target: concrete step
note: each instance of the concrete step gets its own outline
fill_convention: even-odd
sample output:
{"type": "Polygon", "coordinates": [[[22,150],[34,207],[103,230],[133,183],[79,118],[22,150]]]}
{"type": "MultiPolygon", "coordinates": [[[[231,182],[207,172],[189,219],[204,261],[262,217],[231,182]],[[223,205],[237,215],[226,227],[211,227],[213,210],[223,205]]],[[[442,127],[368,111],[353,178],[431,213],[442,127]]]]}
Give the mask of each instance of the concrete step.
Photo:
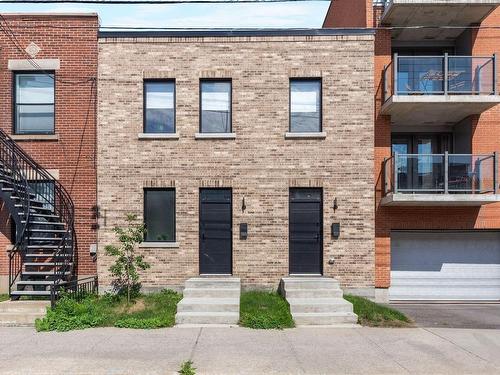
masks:
{"type": "Polygon", "coordinates": [[[185,285],[186,288],[218,288],[216,289],[225,288],[240,288],[240,279],[236,277],[197,277],[186,280],[185,285]]]}
{"type": "Polygon", "coordinates": [[[338,281],[334,279],[330,278],[322,277],[287,277],[282,279],[283,286],[286,290],[287,288],[298,289],[339,289],[340,285],[338,281]]]}
{"type": "Polygon", "coordinates": [[[39,314],[45,314],[46,308],[50,306],[50,301],[13,301],[7,300],[9,301],[0,302],[0,313],[9,314],[22,314],[26,313],[39,314]]]}
{"type": "Polygon", "coordinates": [[[296,325],[349,325],[349,326],[357,324],[357,315],[353,313],[345,312],[338,312],[334,313],[331,312],[327,313],[294,313],[293,316],[296,325]]]}
{"type": "Polygon", "coordinates": [[[317,313],[340,312],[353,312],[353,308],[352,304],[345,300],[341,298],[289,298],[288,300],[292,314],[299,313],[317,313]]]}
{"type": "Polygon", "coordinates": [[[183,298],[177,306],[177,312],[230,312],[239,313],[239,298],[183,298]]]}
{"type": "Polygon", "coordinates": [[[13,290],[15,291],[11,291],[11,295],[16,296],[50,296],[51,293],[50,290],[13,290]]]}
{"type": "Polygon", "coordinates": [[[343,293],[337,280],[331,278],[321,277],[288,277],[282,279],[281,286],[281,291],[289,303],[292,316],[297,325],[335,325],[354,326],[357,322],[357,315],[353,313],[353,308],[352,304],[342,298],[343,293]]]}
{"type": "Polygon", "coordinates": [[[178,312],[176,315],[176,325],[189,324],[223,324],[236,325],[239,320],[239,312],[178,312]]]}
{"type": "Polygon", "coordinates": [[[0,327],[29,327],[34,326],[36,318],[43,318],[45,315],[45,313],[6,313],[0,312],[0,327]]]}
{"type": "Polygon", "coordinates": [[[294,289],[288,288],[282,292],[286,299],[291,298],[343,298],[343,291],[340,289],[294,289]]]}
{"type": "Polygon", "coordinates": [[[233,287],[231,288],[185,288],[183,291],[183,298],[208,298],[212,297],[217,298],[240,298],[240,287],[233,287]]]}

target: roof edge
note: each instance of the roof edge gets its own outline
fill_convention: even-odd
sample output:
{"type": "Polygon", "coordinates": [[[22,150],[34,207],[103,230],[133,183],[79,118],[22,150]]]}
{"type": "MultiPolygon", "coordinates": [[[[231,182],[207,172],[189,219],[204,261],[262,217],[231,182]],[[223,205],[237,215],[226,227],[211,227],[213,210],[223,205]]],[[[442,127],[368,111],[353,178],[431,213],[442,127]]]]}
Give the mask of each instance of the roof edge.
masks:
{"type": "Polygon", "coordinates": [[[159,37],[236,37],[295,36],[328,36],[351,35],[375,35],[375,30],[371,28],[328,28],[306,29],[292,29],[286,28],[282,29],[250,28],[237,28],[233,29],[185,29],[132,31],[128,30],[118,31],[108,31],[100,30],[98,34],[99,38],[136,38],[159,37]]]}
{"type": "Polygon", "coordinates": [[[5,17],[98,17],[98,13],[94,12],[71,13],[57,12],[13,12],[9,13],[9,12],[3,13],[5,12],[0,12],[1,15],[5,17]]]}

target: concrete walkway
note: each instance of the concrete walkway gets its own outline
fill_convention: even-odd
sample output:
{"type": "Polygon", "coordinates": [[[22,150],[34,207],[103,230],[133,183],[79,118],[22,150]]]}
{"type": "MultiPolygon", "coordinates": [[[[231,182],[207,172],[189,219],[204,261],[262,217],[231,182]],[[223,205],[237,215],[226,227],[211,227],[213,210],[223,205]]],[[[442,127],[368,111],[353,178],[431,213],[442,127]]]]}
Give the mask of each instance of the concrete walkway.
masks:
{"type": "Polygon", "coordinates": [[[0,374],[111,374],[173,374],[179,369],[181,362],[191,359],[199,374],[384,374],[500,374],[500,330],[481,330],[437,328],[432,329],[322,328],[303,328],[281,331],[259,331],[240,328],[179,328],[145,331],[108,328],[60,333],[37,333],[31,328],[0,328],[0,374]]]}

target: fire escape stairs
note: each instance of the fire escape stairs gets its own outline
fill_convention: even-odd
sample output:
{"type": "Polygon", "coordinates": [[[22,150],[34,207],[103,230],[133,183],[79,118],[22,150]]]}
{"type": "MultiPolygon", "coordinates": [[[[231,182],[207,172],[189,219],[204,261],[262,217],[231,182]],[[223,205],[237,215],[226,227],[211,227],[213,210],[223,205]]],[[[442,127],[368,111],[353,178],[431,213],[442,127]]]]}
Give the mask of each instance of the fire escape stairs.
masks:
{"type": "Polygon", "coordinates": [[[68,193],[58,181],[23,150],[4,132],[0,130],[0,198],[3,203],[4,209],[8,210],[11,220],[15,225],[14,243],[9,252],[9,296],[15,300],[25,296],[29,298],[49,298],[55,294],[66,284],[74,279],[77,259],[76,240],[74,229],[74,205],[68,193]]]}

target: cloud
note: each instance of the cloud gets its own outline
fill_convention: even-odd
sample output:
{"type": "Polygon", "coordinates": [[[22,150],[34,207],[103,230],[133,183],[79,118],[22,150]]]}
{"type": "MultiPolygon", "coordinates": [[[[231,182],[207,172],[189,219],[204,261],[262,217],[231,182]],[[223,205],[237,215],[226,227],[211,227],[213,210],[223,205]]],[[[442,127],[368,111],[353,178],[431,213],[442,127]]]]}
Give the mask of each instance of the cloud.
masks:
{"type": "Polygon", "coordinates": [[[163,5],[145,6],[135,7],[133,14],[117,15],[103,20],[102,24],[109,26],[136,26],[167,27],[171,28],[192,27],[207,28],[228,27],[321,27],[327,5],[289,3],[247,4],[226,4],[200,5],[186,11],[186,5],[176,6],[163,5]]]}
{"type": "Polygon", "coordinates": [[[98,12],[102,26],[139,27],[154,27],[181,28],[185,27],[202,28],[243,28],[247,27],[274,28],[320,27],[327,10],[329,3],[324,1],[319,2],[295,3],[287,3],[199,4],[188,4],[110,5],[38,4],[20,5],[6,4],[1,6],[2,11],[27,12],[31,11],[59,13],[64,12],[98,12]]]}

